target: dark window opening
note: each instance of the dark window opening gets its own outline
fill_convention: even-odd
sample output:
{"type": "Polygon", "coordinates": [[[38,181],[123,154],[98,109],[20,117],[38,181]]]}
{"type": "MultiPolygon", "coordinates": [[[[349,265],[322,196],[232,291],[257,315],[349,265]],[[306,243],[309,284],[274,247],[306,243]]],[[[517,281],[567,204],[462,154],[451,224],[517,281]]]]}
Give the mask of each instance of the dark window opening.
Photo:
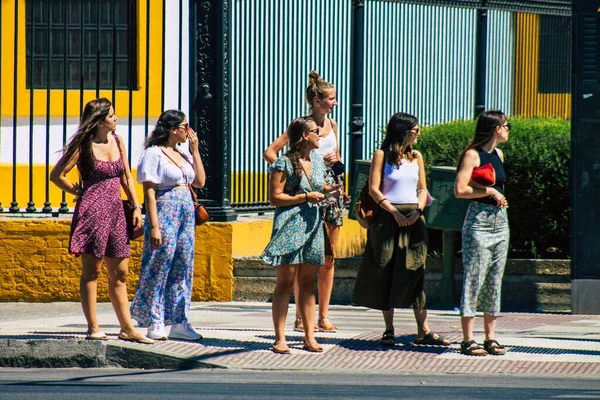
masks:
{"type": "Polygon", "coordinates": [[[571,79],[571,18],[567,17],[540,15],[539,42],[538,77],[538,93],[570,93],[571,79]]]}
{"type": "Polygon", "coordinates": [[[27,0],[26,5],[26,88],[45,89],[94,89],[109,90],[113,88],[122,90],[137,89],[137,31],[136,0],[27,0]]]}

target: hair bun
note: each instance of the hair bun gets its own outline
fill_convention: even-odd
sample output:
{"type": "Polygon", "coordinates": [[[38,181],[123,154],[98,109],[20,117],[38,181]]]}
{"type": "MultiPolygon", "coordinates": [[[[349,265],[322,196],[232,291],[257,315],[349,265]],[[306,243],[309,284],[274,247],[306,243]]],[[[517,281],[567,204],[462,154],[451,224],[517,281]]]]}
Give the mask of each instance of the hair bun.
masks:
{"type": "Polygon", "coordinates": [[[323,79],[322,78],[316,70],[312,70],[309,74],[309,81],[312,83],[316,83],[323,79]]]}

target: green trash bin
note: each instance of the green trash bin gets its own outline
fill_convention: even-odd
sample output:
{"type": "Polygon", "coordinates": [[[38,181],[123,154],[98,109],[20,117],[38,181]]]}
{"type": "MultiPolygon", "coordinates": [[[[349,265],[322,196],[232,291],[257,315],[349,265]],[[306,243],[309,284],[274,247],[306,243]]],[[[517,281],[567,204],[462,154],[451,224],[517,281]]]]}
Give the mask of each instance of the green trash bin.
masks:
{"type": "Polygon", "coordinates": [[[440,303],[437,307],[443,309],[452,309],[454,306],[454,269],[453,260],[455,252],[455,232],[461,230],[469,201],[464,199],[457,199],[454,195],[454,185],[456,177],[456,169],[453,167],[439,166],[430,167],[428,191],[436,199],[425,211],[425,217],[428,228],[443,229],[443,268],[442,279],[440,283],[440,303]]]}
{"type": "Polygon", "coordinates": [[[436,199],[425,211],[427,226],[431,228],[454,231],[460,231],[464,220],[469,201],[464,199],[457,199],[454,195],[454,186],[456,175],[456,170],[454,167],[440,166],[430,167],[430,180],[428,189],[431,195],[436,199]]]}

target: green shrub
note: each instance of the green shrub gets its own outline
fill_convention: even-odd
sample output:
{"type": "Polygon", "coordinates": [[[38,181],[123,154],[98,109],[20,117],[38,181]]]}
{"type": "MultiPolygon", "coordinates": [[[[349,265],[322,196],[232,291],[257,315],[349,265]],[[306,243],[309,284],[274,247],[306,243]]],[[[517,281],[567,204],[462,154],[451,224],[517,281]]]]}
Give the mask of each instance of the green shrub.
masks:
{"type": "MultiPolygon", "coordinates": [[[[507,198],[509,202],[509,218],[511,230],[511,257],[559,257],[566,258],[570,253],[570,199],[569,188],[570,136],[570,122],[565,120],[542,118],[510,118],[511,128],[508,142],[500,144],[499,148],[505,153],[505,169],[507,177],[505,188],[507,198]]],[[[423,128],[417,147],[423,154],[426,166],[438,165],[455,166],[457,157],[471,141],[475,128],[475,121],[456,121],[454,122],[423,128]]]]}

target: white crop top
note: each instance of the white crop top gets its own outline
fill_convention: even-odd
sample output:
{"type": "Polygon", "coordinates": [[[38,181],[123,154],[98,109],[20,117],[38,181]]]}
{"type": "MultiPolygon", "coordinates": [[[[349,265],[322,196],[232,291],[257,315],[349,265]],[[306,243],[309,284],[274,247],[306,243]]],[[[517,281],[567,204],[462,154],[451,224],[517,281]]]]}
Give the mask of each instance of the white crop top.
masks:
{"type": "Polygon", "coordinates": [[[401,165],[393,165],[386,162],[384,171],[382,192],[389,202],[393,204],[418,204],[417,189],[419,166],[416,159],[412,163],[404,159],[401,165]]]}
{"type": "Polygon", "coordinates": [[[138,163],[137,174],[137,183],[150,182],[157,184],[159,189],[163,189],[183,184],[192,183],[195,178],[195,172],[193,168],[193,159],[187,148],[186,144],[178,146],[178,150],[183,156],[186,161],[181,165],[188,180],[183,176],[182,171],[178,166],[174,165],[162,151],[159,146],[154,146],[150,147],[143,152],[138,163]]]}
{"type": "Polygon", "coordinates": [[[322,156],[328,153],[333,151],[337,151],[337,138],[332,126],[331,121],[328,117],[326,121],[329,121],[330,129],[330,133],[324,138],[320,138],[319,143],[319,147],[313,151],[322,156]]]}

